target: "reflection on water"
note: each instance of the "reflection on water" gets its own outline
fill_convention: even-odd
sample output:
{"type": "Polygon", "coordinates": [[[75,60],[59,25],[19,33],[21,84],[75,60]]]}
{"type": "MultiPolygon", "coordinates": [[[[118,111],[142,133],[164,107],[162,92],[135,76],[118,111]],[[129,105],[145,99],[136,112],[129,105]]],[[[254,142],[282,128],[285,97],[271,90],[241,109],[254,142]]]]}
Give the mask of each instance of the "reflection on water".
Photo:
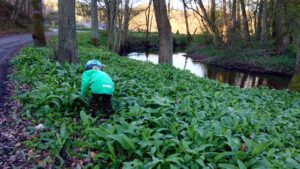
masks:
{"type": "MultiPolygon", "coordinates": [[[[173,65],[180,69],[185,69],[190,71],[194,74],[200,77],[205,77],[225,83],[232,85],[239,86],[243,88],[249,88],[261,86],[267,86],[271,88],[280,89],[287,88],[289,81],[290,83],[290,78],[283,77],[258,73],[247,73],[235,70],[230,70],[210,65],[203,64],[198,62],[193,62],[191,58],[185,57],[185,53],[177,53],[173,55],[173,65]]],[[[128,53],[128,57],[134,59],[144,61],[148,61],[154,63],[158,63],[158,54],[154,54],[138,53],[134,52],[129,54],[128,53]]]]}

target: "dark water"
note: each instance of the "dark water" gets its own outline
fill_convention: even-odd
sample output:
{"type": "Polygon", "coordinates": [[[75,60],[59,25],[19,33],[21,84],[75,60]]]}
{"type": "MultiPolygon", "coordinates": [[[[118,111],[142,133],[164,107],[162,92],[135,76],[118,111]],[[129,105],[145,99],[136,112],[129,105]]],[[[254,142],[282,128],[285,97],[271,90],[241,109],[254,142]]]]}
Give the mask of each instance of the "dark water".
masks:
{"type": "MultiPolygon", "coordinates": [[[[290,81],[290,78],[280,76],[264,74],[260,73],[251,73],[243,72],[236,70],[231,70],[218,67],[197,62],[195,62],[190,58],[185,57],[185,53],[177,53],[173,55],[173,65],[178,68],[183,69],[190,70],[190,72],[200,77],[206,77],[210,79],[216,80],[220,82],[226,83],[244,88],[251,88],[255,87],[264,86],[271,88],[280,89],[286,89],[290,81]]],[[[147,61],[155,63],[158,63],[158,54],[148,54],[146,57],[146,53],[140,53],[134,52],[127,54],[129,58],[138,60],[147,61]]]]}

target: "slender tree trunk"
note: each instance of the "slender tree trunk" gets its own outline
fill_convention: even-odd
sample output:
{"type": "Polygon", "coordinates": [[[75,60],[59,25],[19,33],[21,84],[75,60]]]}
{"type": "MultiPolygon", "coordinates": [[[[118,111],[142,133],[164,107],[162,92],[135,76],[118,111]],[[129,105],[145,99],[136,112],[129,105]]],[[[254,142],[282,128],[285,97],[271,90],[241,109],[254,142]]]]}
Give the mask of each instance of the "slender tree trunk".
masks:
{"type": "Polygon", "coordinates": [[[27,0],[26,3],[27,4],[25,10],[26,15],[29,17],[31,16],[31,12],[32,10],[30,0],[27,0]]]}
{"type": "Polygon", "coordinates": [[[295,74],[299,74],[300,72],[300,35],[297,40],[297,51],[298,49],[297,53],[296,62],[295,70],[295,74]]]}
{"type": "Polygon", "coordinates": [[[59,0],[58,3],[58,22],[59,26],[58,31],[58,58],[56,59],[62,63],[75,63],[78,61],[76,49],[77,48],[76,39],[76,31],[75,10],[75,0],[59,0]]]}
{"type": "Polygon", "coordinates": [[[14,6],[13,5],[13,10],[10,18],[11,20],[15,20],[15,17],[17,12],[19,8],[19,6],[20,0],[16,0],[14,6]]]}
{"type": "Polygon", "coordinates": [[[256,36],[259,41],[261,36],[262,22],[263,8],[264,0],[260,0],[259,3],[258,15],[257,19],[256,32],[256,36]]]}
{"type": "Polygon", "coordinates": [[[212,23],[212,24],[216,25],[216,4],[215,0],[211,0],[211,6],[210,15],[210,19],[212,23]]]}
{"type": "Polygon", "coordinates": [[[32,36],[34,43],[35,46],[46,46],[46,41],[44,31],[44,21],[42,7],[42,0],[31,0],[33,11],[32,22],[33,20],[33,31],[32,36]]]}
{"type": "Polygon", "coordinates": [[[230,43],[233,44],[237,42],[237,25],[236,10],[236,0],[232,0],[232,10],[231,14],[232,14],[231,18],[230,33],[230,43]]]}
{"type": "Polygon", "coordinates": [[[14,23],[16,21],[20,12],[21,11],[24,4],[25,0],[21,0],[20,2],[20,0],[16,0],[13,10],[13,12],[11,16],[11,19],[14,23]]]}
{"type": "Polygon", "coordinates": [[[298,49],[296,59],[296,63],[294,73],[294,75],[292,79],[290,84],[289,85],[289,89],[291,90],[300,92],[300,36],[298,36],[297,43],[297,47],[298,49]]]}
{"type": "Polygon", "coordinates": [[[228,4],[229,10],[229,15],[232,16],[232,4],[231,0],[229,0],[228,4]]]}
{"type": "Polygon", "coordinates": [[[172,64],[173,62],[172,56],[173,52],[173,41],[172,37],[171,26],[168,17],[167,13],[166,4],[165,0],[154,0],[153,2],[154,6],[155,14],[159,36],[159,63],[163,63],[172,64]]]}
{"type": "Polygon", "coordinates": [[[285,14],[286,16],[285,7],[285,1],[281,0],[276,0],[274,3],[274,14],[273,18],[272,35],[274,40],[274,44],[276,51],[277,54],[281,54],[286,52],[288,48],[288,41],[286,36],[285,38],[285,34],[283,30],[283,27],[286,27],[287,30],[288,24],[287,26],[284,22],[285,19],[286,21],[285,14]]]}
{"type": "Polygon", "coordinates": [[[98,26],[99,28],[98,21],[98,11],[97,0],[91,0],[91,14],[92,30],[92,41],[95,46],[99,46],[100,44],[99,39],[99,35],[98,26]]]}
{"type": "Polygon", "coordinates": [[[228,24],[227,19],[227,13],[226,0],[223,0],[223,41],[226,42],[228,37],[227,36],[227,29],[228,31],[227,24],[228,24]]]}
{"type": "Polygon", "coordinates": [[[115,50],[114,47],[115,47],[114,45],[117,40],[116,37],[116,30],[117,12],[117,0],[105,0],[107,14],[108,28],[108,39],[107,44],[108,42],[108,47],[109,49],[114,51],[115,50]]]}
{"type": "Polygon", "coordinates": [[[186,27],[187,37],[188,41],[191,42],[192,41],[192,37],[189,30],[189,24],[187,10],[187,5],[185,1],[186,0],[182,0],[184,9],[184,14],[186,27]]]}
{"type": "Polygon", "coordinates": [[[261,35],[261,36],[260,40],[262,44],[265,44],[267,40],[267,2],[268,4],[267,0],[263,0],[263,7],[262,20],[261,35]]]}
{"type": "Polygon", "coordinates": [[[241,18],[240,11],[240,7],[239,3],[240,5],[239,1],[241,0],[236,0],[236,4],[237,12],[236,10],[237,20],[236,24],[238,25],[236,25],[238,32],[240,32],[241,28],[241,18]]]}
{"type": "Polygon", "coordinates": [[[152,0],[149,0],[149,2],[146,12],[145,10],[146,14],[146,34],[145,39],[148,40],[149,33],[150,29],[149,26],[150,28],[150,16],[151,8],[152,0]]]}
{"type": "Polygon", "coordinates": [[[247,14],[246,12],[244,0],[240,0],[241,7],[242,11],[243,18],[244,34],[244,38],[246,43],[249,43],[250,41],[250,35],[248,23],[247,14]]]}
{"type": "Polygon", "coordinates": [[[197,1],[199,5],[203,15],[202,17],[206,22],[207,24],[208,22],[208,26],[211,32],[212,32],[213,38],[213,42],[214,46],[218,46],[220,42],[220,37],[219,32],[216,26],[210,19],[208,16],[208,15],[204,6],[202,0],[199,0],[197,1]]]}
{"type": "Polygon", "coordinates": [[[119,11],[122,5],[122,0],[116,0],[116,7],[114,15],[116,15],[115,18],[115,23],[113,29],[113,45],[112,50],[117,53],[119,53],[120,49],[120,42],[122,27],[121,29],[122,25],[123,16],[119,14],[121,13],[119,11]]]}
{"type": "Polygon", "coordinates": [[[121,37],[120,52],[119,53],[123,55],[126,51],[128,39],[128,33],[129,27],[130,15],[129,0],[125,0],[124,21],[123,28],[122,32],[121,37]]]}

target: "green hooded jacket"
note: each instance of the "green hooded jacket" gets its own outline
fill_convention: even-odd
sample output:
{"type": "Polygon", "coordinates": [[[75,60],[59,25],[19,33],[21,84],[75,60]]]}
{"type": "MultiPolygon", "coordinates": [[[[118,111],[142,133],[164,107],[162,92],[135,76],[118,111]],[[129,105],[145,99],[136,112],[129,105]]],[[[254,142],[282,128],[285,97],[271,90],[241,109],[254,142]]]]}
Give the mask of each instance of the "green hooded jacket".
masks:
{"type": "Polygon", "coordinates": [[[86,96],[87,94],[88,87],[90,87],[91,91],[91,93],[96,94],[105,94],[112,95],[114,91],[114,83],[107,73],[104,72],[100,70],[96,70],[92,69],[93,70],[88,70],[84,72],[82,77],[81,92],[83,96],[86,96]]]}

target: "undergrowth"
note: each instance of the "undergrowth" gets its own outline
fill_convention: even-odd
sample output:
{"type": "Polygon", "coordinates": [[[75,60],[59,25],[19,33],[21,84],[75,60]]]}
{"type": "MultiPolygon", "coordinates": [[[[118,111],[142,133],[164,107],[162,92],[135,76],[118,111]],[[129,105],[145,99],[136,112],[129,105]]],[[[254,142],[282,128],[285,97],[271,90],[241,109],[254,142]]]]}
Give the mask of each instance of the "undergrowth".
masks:
{"type": "Polygon", "coordinates": [[[33,150],[32,160],[44,150],[50,154],[38,163],[42,167],[74,167],[82,165],[98,168],[232,168],[299,168],[300,158],[300,128],[299,124],[300,110],[300,94],[284,91],[279,91],[262,88],[256,89],[242,89],[206,79],[199,78],[187,71],[180,70],[168,65],[158,65],[132,60],[114,55],[103,48],[99,49],[91,47],[79,47],[80,63],[64,65],[49,59],[50,48],[33,48],[29,47],[22,50],[21,54],[13,60],[16,71],[12,77],[20,84],[25,84],[29,87],[28,91],[18,93],[18,98],[24,106],[23,117],[29,119],[36,125],[40,123],[44,124],[45,128],[39,135],[24,143],[33,150]],[[89,100],[80,96],[80,82],[86,60],[94,58],[98,59],[106,65],[105,69],[116,84],[116,89],[113,99],[114,115],[107,121],[100,123],[98,118],[93,118],[88,114],[89,100]],[[76,161],[85,161],[80,164],[76,161]]]}

